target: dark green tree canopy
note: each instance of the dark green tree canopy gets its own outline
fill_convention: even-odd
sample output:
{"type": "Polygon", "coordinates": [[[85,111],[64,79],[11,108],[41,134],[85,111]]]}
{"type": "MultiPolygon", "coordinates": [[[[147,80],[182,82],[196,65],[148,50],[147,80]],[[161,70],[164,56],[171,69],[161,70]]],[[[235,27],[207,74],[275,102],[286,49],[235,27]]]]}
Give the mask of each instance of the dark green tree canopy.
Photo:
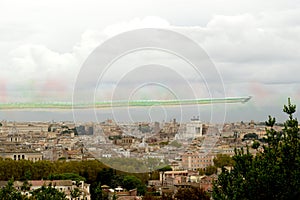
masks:
{"type": "Polygon", "coordinates": [[[23,198],[22,194],[14,188],[13,183],[14,183],[14,179],[13,178],[8,181],[7,185],[0,190],[0,199],[3,200],[17,200],[26,199],[24,198],[23,198]]]}
{"type": "Polygon", "coordinates": [[[256,199],[260,200],[271,199],[300,199],[300,141],[298,123],[297,119],[293,115],[296,111],[296,106],[291,104],[290,100],[288,100],[288,105],[285,105],[283,111],[289,115],[282,131],[277,131],[272,128],[276,122],[275,119],[270,116],[268,121],[266,123],[267,143],[263,145],[263,151],[254,156],[250,154],[248,148],[246,152],[242,149],[235,151],[233,170],[229,171],[223,169],[214,185],[213,194],[213,199],[228,199],[232,200],[239,199],[256,199]]]}
{"type": "Polygon", "coordinates": [[[233,160],[229,155],[225,154],[217,154],[215,158],[213,160],[215,166],[221,168],[225,166],[232,166],[234,162],[233,161],[233,160]]]}
{"type": "Polygon", "coordinates": [[[65,194],[64,193],[59,191],[50,185],[48,186],[42,186],[42,187],[37,189],[33,191],[32,192],[33,199],[38,200],[65,200],[67,199],[65,194]]]}

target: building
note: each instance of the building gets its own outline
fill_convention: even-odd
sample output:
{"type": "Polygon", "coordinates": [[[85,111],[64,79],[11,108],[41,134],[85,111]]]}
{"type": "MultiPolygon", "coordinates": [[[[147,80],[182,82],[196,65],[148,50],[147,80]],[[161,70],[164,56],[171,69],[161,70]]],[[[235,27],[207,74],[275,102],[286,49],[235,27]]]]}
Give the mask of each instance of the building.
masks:
{"type": "MultiPolygon", "coordinates": [[[[80,180],[79,184],[76,184],[76,181],[68,180],[30,180],[28,182],[30,186],[30,190],[26,192],[22,192],[23,194],[28,196],[29,198],[31,195],[30,191],[32,191],[40,188],[43,186],[50,186],[50,185],[59,191],[64,193],[66,194],[66,198],[71,200],[72,199],[71,193],[75,188],[79,189],[80,193],[79,197],[75,198],[78,200],[89,200],[91,199],[90,194],[90,184],[83,183],[85,182],[80,180]]],[[[19,181],[14,181],[14,186],[17,190],[21,190],[21,188],[23,184],[23,182],[19,181]]]]}
{"type": "Polygon", "coordinates": [[[199,121],[199,117],[193,117],[190,122],[186,124],[186,130],[185,137],[188,138],[192,138],[201,137],[202,135],[202,124],[200,120],[199,121]]]}
{"type": "Polygon", "coordinates": [[[179,184],[183,182],[186,182],[186,180],[183,180],[183,177],[188,177],[189,172],[186,170],[182,170],[184,171],[172,171],[160,172],[160,179],[159,179],[162,185],[165,186],[177,184],[179,184]]]}
{"type": "MultiPolygon", "coordinates": [[[[193,117],[190,122],[186,123],[185,126],[179,129],[178,133],[175,138],[177,139],[184,140],[193,139],[198,137],[202,137],[203,135],[203,125],[201,121],[200,122],[199,117],[193,117]]],[[[182,124],[181,126],[183,126],[182,124]]]]}
{"type": "Polygon", "coordinates": [[[8,151],[0,152],[0,157],[5,158],[9,158],[13,160],[27,160],[35,162],[38,161],[43,160],[43,154],[40,152],[36,152],[32,150],[33,151],[18,151],[14,150],[16,151],[8,151]]]}
{"type": "Polygon", "coordinates": [[[207,176],[203,176],[200,180],[200,188],[202,188],[205,190],[203,191],[212,192],[213,188],[213,184],[215,180],[216,181],[218,177],[216,174],[212,174],[214,175],[207,176]]]}
{"type": "Polygon", "coordinates": [[[186,152],[181,155],[182,161],[182,168],[188,170],[196,170],[200,168],[205,168],[209,166],[213,165],[213,163],[214,155],[209,153],[209,154],[202,153],[198,152],[186,152]]]}

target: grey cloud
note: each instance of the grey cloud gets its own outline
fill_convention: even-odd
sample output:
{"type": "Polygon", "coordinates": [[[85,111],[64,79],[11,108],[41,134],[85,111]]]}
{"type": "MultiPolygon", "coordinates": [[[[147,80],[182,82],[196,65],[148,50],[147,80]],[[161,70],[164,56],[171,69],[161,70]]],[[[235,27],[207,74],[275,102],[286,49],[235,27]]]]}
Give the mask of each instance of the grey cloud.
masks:
{"type": "MultiPolygon", "coordinates": [[[[84,7],[84,3],[74,5],[70,11],[72,15],[82,8],[82,15],[72,17],[65,15],[64,9],[68,4],[64,3],[60,6],[55,19],[62,19],[58,21],[44,18],[55,8],[47,9],[38,5],[27,5],[27,8],[40,8],[41,19],[34,15],[22,18],[29,11],[16,8],[15,14],[20,11],[19,16],[8,15],[6,11],[0,12],[0,23],[4,26],[5,16],[12,16],[6,20],[7,30],[0,34],[1,45],[0,49],[1,55],[0,65],[1,69],[0,79],[6,83],[6,95],[16,97],[22,94],[17,91],[30,91],[33,96],[44,90],[45,80],[61,83],[66,89],[55,94],[56,87],[50,88],[43,96],[53,99],[60,98],[64,92],[67,99],[72,96],[72,91],[76,77],[81,65],[94,48],[108,38],[118,33],[136,28],[153,27],[166,28],[181,32],[197,42],[204,48],[218,69],[225,84],[226,96],[254,95],[252,101],[258,104],[251,104],[250,108],[236,106],[245,112],[264,112],[263,107],[268,106],[264,99],[274,99],[266,110],[271,112],[273,108],[283,105],[287,96],[293,97],[297,102],[300,98],[299,69],[300,53],[300,14],[298,1],[263,1],[246,1],[242,3],[229,0],[226,4],[216,1],[204,3],[196,1],[178,4],[172,1],[148,3],[136,2],[129,14],[120,7],[116,8],[121,15],[114,17],[107,11],[89,6],[84,7]],[[165,19],[155,18],[142,18],[146,15],[159,15],[165,19]],[[92,17],[86,17],[89,10],[93,11],[92,17]],[[75,24],[65,22],[77,21],[75,24]],[[171,13],[164,12],[169,9],[171,13]],[[161,9],[157,9],[158,3],[161,9]],[[18,24],[15,28],[12,24],[18,24]],[[10,32],[16,32],[10,36],[10,32]],[[33,25],[27,27],[28,23],[33,25]],[[170,7],[170,3],[175,7],[170,7]],[[127,20],[137,17],[133,20],[127,20]]],[[[149,74],[133,74],[124,79],[119,88],[127,92],[137,83],[149,78],[149,74]]],[[[167,56],[156,57],[152,53],[153,57],[141,56],[137,65],[155,58],[158,64],[164,64],[178,68],[181,67],[177,59],[167,56]]],[[[176,82],[177,76],[171,74],[156,73],[157,80],[166,79],[172,87],[182,90],[187,89],[176,82]]],[[[215,94],[222,94],[222,84],[213,83],[219,77],[206,75],[205,79],[209,80],[210,86],[215,94]]],[[[197,94],[205,96],[207,93],[199,78],[193,78],[191,71],[185,70],[194,85],[199,84],[197,94]]],[[[122,71],[115,70],[106,79],[107,89],[111,88],[119,78],[122,71]]],[[[238,119],[239,112],[233,106],[229,106],[231,113],[229,119],[238,119]]],[[[89,93],[89,76],[86,85],[82,85],[83,93],[89,93]]],[[[129,60],[125,61],[121,64],[135,63],[129,60]]],[[[8,8],[12,5],[4,5],[1,9],[8,8]]],[[[109,2],[108,8],[115,8],[109,2]]],[[[249,114],[249,118],[255,116],[255,114],[249,114]]],[[[205,108],[203,112],[210,113],[205,108]]],[[[181,45],[179,40],[177,46],[181,45]]],[[[126,3],[121,3],[124,7],[126,3]]]]}

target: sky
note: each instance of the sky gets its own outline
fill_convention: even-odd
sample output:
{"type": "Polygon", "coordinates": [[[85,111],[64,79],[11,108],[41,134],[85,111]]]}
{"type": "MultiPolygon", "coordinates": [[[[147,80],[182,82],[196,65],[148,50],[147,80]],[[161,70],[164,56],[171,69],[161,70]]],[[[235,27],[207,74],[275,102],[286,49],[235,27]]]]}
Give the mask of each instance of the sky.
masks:
{"type": "MultiPolygon", "coordinates": [[[[0,0],[0,102],[73,101],[74,88],[89,57],[99,45],[125,32],[146,28],[166,29],[188,37],[201,47],[207,59],[211,62],[210,66],[201,68],[202,72],[213,70],[218,73],[195,78],[191,66],[178,57],[165,52],[154,50],[141,50],[124,56],[113,63],[103,76],[103,84],[88,89],[96,91],[96,97],[101,100],[118,99],[142,99],[201,98],[216,97],[252,96],[251,101],[245,104],[213,105],[194,107],[167,108],[157,107],[152,108],[85,111],[67,111],[1,111],[0,119],[23,121],[30,120],[100,120],[111,118],[121,121],[168,120],[175,118],[185,121],[199,114],[202,121],[222,122],[239,121],[265,121],[268,115],[274,115],[280,122],[286,118],[282,111],[283,106],[290,96],[293,103],[300,105],[300,44],[300,1],[247,0],[243,1],[231,0],[224,1],[218,0],[203,1],[181,0],[119,0],[101,1],[91,0],[87,1],[29,0],[20,1],[12,0],[0,0]]],[[[114,48],[120,48],[125,44],[121,43],[114,48]]],[[[133,37],[128,43],[136,42],[133,37]]],[[[145,38],[153,36],[145,34],[145,38]]],[[[96,70],[104,70],[103,66],[96,70]]],[[[179,40],[176,45],[182,45],[179,40]]]]}

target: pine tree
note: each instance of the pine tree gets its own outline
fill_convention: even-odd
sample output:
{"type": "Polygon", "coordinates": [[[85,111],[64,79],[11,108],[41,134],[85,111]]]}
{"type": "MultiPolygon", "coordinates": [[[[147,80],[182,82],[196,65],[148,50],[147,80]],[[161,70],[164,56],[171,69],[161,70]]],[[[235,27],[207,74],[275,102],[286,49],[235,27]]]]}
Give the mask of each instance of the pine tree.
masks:
{"type": "Polygon", "coordinates": [[[235,150],[234,163],[233,169],[230,172],[223,168],[221,173],[214,185],[213,196],[214,199],[231,199],[229,200],[239,199],[300,199],[300,141],[298,123],[297,119],[293,115],[296,111],[296,106],[291,104],[290,99],[288,99],[288,105],[285,105],[283,111],[289,115],[282,131],[277,131],[273,128],[276,122],[275,118],[269,116],[269,118],[266,122],[267,144],[263,146],[263,151],[255,156],[250,154],[248,148],[245,153],[243,149],[235,150]]]}

